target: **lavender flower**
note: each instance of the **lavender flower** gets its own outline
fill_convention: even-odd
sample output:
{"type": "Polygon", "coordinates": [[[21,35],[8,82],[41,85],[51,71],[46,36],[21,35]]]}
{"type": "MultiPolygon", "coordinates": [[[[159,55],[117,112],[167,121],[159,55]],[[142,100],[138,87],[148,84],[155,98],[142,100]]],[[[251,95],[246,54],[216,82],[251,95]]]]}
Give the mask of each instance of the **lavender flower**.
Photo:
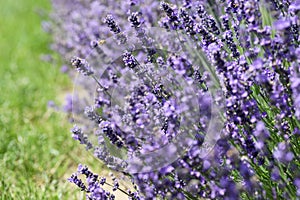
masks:
{"type": "Polygon", "coordinates": [[[93,147],[92,143],[88,141],[88,136],[83,133],[82,129],[75,125],[74,126],[71,130],[72,134],[72,138],[75,140],[77,140],[82,144],[86,145],[86,149],[88,150],[93,148],[93,147]]]}
{"type": "Polygon", "coordinates": [[[136,60],[132,54],[128,52],[125,52],[123,55],[123,59],[125,66],[131,68],[135,68],[138,64],[136,60]]]}
{"type": "MultiPolygon", "coordinates": [[[[80,80],[81,87],[87,91],[82,100],[84,108],[78,109],[69,98],[67,111],[77,114],[76,118],[85,128],[85,133],[76,126],[72,129],[73,138],[93,151],[94,155],[114,170],[123,170],[130,165],[136,172],[127,174],[131,179],[135,190],[124,192],[131,199],[236,199],[243,198],[266,199],[295,199],[299,193],[299,153],[300,106],[299,87],[300,83],[299,28],[299,1],[279,1],[261,2],[253,0],[176,1],[172,0],[160,3],[148,0],[142,1],[104,1],[100,3],[94,0],[86,2],[80,1],[72,5],[68,1],[56,2],[53,17],[57,28],[64,31],[50,31],[55,37],[53,48],[66,58],[74,54],[81,57],[73,57],[71,64],[83,75],[80,80]],[[223,127],[218,137],[210,139],[216,144],[205,158],[202,152],[208,138],[205,133],[211,126],[217,126],[215,122],[209,123],[214,110],[210,108],[210,102],[215,100],[225,110],[220,115],[223,127]],[[170,145],[178,140],[188,147],[174,161],[165,160],[163,166],[151,168],[162,156],[150,156],[155,150],[166,147],[164,156],[168,159],[169,154],[175,154],[183,147],[170,145]],[[149,28],[158,25],[178,35],[170,40],[180,41],[179,47],[169,42],[168,38],[160,39],[150,34],[149,28]],[[184,111],[196,109],[204,116],[199,117],[190,113],[183,115],[184,111]],[[215,88],[219,89],[214,99],[207,98],[207,92],[214,93],[215,88]],[[118,41],[110,40],[111,34],[118,41]],[[96,138],[97,142],[89,141],[90,138],[96,138]],[[196,104],[190,103],[193,99],[197,100],[196,104]],[[180,136],[189,132],[185,138],[180,136]],[[93,83],[88,82],[89,75],[93,83]],[[64,9],[59,9],[58,2],[64,9]],[[127,163],[128,160],[138,164],[127,163]],[[120,58],[115,57],[121,52],[120,58]]],[[[80,166],[77,172],[69,180],[86,192],[88,199],[115,199],[114,195],[104,190],[103,185],[109,185],[108,180],[93,173],[86,167],[80,166]],[[87,184],[78,178],[78,174],[85,175],[87,184]]],[[[122,190],[122,185],[114,178],[111,186],[113,191],[122,190]]],[[[66,70],[70,77],[75,77],[71,70],[66,70]]]]}
{"type": "Polygon", "coordinates": [[[140,27],[142,22],[141,21],[140,16],[139,18],[139,13],[137,12],[135,12],[131,14],[128,19],[131,23],[133,27],[138,28],[140,27]]]}
{"type": "Polygon", "coordinates": [[[112,15],[107,15],[105,18],[104,22],[105,22],[110,29],[110,31],[115,32],[113,33],[117,34],[121,32],[119,25],[115,22],[115,20],[112,15]]]}
{"type": "Polygon", "coordinates": [[[283,30],[289,28],[291,24],[289,20],[288,20],[281,19],[277,21],[273,24],[275,29],[279,30],[283,30]]]}
{"type": "Polygon", "coordinates": [[[94,73],[93,71],[86,60],[76,57],[73,57],[71,60],[72,66],[76,67],[77,71],[81,73],[86,76],[89,76],[93,74],[94,73]]]}
{"type": "Polygon", "coordinates": [[[68,180],[78,186],[82,191],[86,191],[87,189],[85,185],[80,178],[79,180],[76,174],[71,174],[73,175],[69,178],[68,179],[68,180]]]}
{"type": "Polygon", "coordinates": [[[300,10],[300,1],[298,0],[297,0],[293,2],[289,7],[290,10],[296,11],[300,10]]]}
{"type": "Polygon", "coordinates": [[[168,3],[163,2],[162,1],[160,5],[162,10],[167,14],[168,18],[168,22],[173,30],[177,30],[182,28],[182,27],[177,11],[171,7],[168,3]]]}
{"type": "MultiPolygon", "coordinates": [[[[89,170],[86,166],[82,166],[81,163],[78,167],[77,173],[72,175],[68,180],[76,185],[88,194],[86,194],[87,199],[98,200],[113,200],[115,199],[115,195],[105,190],[101,187],[105,184],[109,186],[111,186],[110,184],[106,182],[103,178],[99,179],[98,175],[89,170]],[[80,178],[79,180],[77,174],[81,174],[86,177],[87,187],[80,178]]],[[[125,192],[124,190],[120,189],[119,190],[127,195],[134,196],[125,192]]],[[[112,191],[116,191],[117,189],[119,189],[114,186],[112,191]]],[[[118,185],[118,183],[115,179],[114,185],[118,185]]],[[[138,199],[138,195],[135,195],[136,199],[138,199]]]]}

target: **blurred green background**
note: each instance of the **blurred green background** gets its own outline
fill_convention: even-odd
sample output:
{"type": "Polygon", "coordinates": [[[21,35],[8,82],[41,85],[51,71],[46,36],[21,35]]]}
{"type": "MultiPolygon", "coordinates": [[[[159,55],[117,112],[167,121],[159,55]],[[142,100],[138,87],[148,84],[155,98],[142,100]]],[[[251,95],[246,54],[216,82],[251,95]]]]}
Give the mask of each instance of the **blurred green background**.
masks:
{"type": "Polygon", "coordinates": [[[50,9],[50,2],[46,0],[0,0],[0,125],[0,199],[79,199],[85,195],[65,180],[77,169],[78,163],[83,162],[88,164],[94,162],[94,167],[98,163],[77,143],[71,139],[70,129],[71,125],[64,114],[47,108],[48,101],[53,100],[58,104],[62,102],[65,93],[73,88],[67,76],[60,73],[60,66],[41,61],[40,55],[51,53],[48,48],[52,38],[41,29],[41,21],[47,19],[47,13],[50,9]]]}

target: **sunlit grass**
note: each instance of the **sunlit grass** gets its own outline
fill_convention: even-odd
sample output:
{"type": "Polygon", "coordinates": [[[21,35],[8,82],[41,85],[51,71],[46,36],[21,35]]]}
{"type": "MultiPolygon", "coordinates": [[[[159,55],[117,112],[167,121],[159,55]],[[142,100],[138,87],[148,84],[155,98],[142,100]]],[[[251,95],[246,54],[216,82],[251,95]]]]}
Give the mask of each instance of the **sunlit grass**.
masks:
{"type": "MultiPolygon", "coordinates": [[[[41,28],[41,18],[38,14],[38,10],[50,10],[50,3],[46,0],[38,0],[6,1],[0,0],[0,115],[0,199],[74,199],[84,195],[65,180],[68,176],[75,171],[79,162],[84,162],[75,155],[83,155],[79,158],[85,158],[87,164],[93,161],[92,156],[72,140],[68,131],[71,126],[63,114],[47,108],[47,101],[53,100],[60,104],[62,94],[72,89],[72,85],[67,76],[60,73],[58,65],[47,63],[40,60],[40,55],[49,53],[48,46],[51,38],[41,28]]],[[[97,161],[94,165],[99,171],[101,167],[97,161]]]]}

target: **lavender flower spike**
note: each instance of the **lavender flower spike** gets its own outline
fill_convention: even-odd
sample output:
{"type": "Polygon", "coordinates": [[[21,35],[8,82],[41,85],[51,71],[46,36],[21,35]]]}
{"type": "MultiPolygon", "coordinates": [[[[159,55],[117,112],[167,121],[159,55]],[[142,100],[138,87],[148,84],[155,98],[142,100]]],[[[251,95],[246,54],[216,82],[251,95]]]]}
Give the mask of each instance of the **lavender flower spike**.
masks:
{"type": "Polygon", "coordinates": [[[134,57],[131,53],[127,52],[126,51],[123,55],[123,60],[125,64],[125,66],[131,68],[135,68],[138,64],[134,57]]]}
{"type": "Polygon", "coordinates": [[[90,75],[94,74],[94,73],[91,67],[90,67],[88,62],[84,59],[82,59],[78,57],[73,57],[71,60],[72,66],[76,67],[77,71],[78,71],[84,75],[86,76],[90,76],[90,75]]]}
{"type": "Polygon", "coordinates": [[[116,22],[113,16],[111,15],[107,15],[105,18],[104,22],[105,22],[110,29],[110,31],[115,32],[113,33],[117,34],[121,32],[121,30],[119,26],[116,22]]]}

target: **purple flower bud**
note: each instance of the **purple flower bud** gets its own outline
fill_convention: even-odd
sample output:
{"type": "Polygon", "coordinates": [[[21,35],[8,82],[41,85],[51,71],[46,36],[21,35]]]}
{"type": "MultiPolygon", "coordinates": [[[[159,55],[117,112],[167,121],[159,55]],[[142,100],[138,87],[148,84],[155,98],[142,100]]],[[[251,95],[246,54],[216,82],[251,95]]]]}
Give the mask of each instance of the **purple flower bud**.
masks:
{"type": "Polygon", "coordinates": [[[278,20],[273,23],[273,27],[277,30],[281,31],[286,29],[290,27],[291,24],[289,20],[283,19],[279,19],[281,20],[278,20]]]}
{"type": "Polygon", "coordinates": [[[203,170],[206,170],[210,168],[211,164],[208,160],[204,160],[203,163],[203,170]]]}
{"type": "Polygon", "coordinates": [[[141,21],[139,17],[139,13],[137,12],[135,12],[131,14],[128,18],[128,19],[133,27],[138,28],[141,26],[141,21]]]}
{"type": "Polygon", "coordinates": [[[138,64],[136,60],[132,54],[128,52],[125,52],[123,55],[123,60],[125,64],[125,66],[131,68],[136,68],[134,67],[138,66],[138,64]]]}
{"type": "Polygon", "coordinates": [[[77,71],[81,73],[86,76],[92,75],[94,73],[93,71],[86,60],[84,59],[82,59],[78,57],[73,57],[71,60],[72,66],[76,67],[77,71]]]}
{"type": "Polygon", "coordinates": [[[93,148],[93,147],[92,143],[88,141],[87,135],[84,134],[81,128],[80,129],[77,125],[73,125],[75,126],[71,129],[72,134],[73,132],[72,136],[74,140],[77,140],[81,143],[79,144],[83,144],[86,145],[86,149],[88,150],[93,148]]]}
{"type": "Polygon", "coordinates": [[[289,6],[289,10],[296,11],[300,10],[300,0],[296,0],[289,6]]]}
{"type": "Polygon", "coordinates": [[[105,18],[104,22],[105,22],[110,29],[110,31],[115,32],[113,33],[117,34],[121,32],[121,30],[119,26],[115,21],[114,17],[111,15],[107,15],[105,18]]]}

